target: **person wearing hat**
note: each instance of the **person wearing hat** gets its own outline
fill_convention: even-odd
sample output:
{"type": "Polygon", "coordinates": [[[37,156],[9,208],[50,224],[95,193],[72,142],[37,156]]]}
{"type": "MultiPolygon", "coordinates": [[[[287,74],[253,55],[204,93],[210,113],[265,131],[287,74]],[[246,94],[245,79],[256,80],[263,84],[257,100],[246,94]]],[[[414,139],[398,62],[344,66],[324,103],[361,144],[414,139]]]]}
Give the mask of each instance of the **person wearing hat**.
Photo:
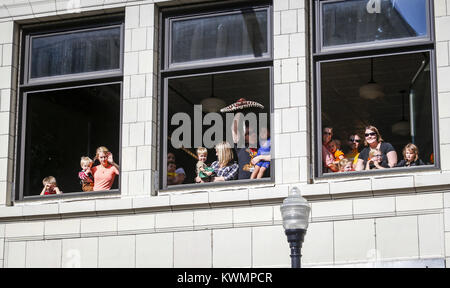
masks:
{"type": "Polygon", "coordinates": [[[244,135],[239,132],[238,126],[244,113],[249,113],[256,109],[263,109],[264,106],[254,101],[248,101],[242,98],[236,102],[220,110],[223,113],[236,113],[233,119],[231,128],[234,145],[234,152],[239,165],[238,178],[239,180],[244,179],[250,179],[255,165],[261,161],[270,161],[272,155],[262,155],[256,156],[258,151],[257,147],[258,143],[258,136],[255,128],[247,122],[242,124],[245,126],[243,127],[244,135]],[[239,147],[238,142],[239,144],[243,135],[245,146],[243,147],[239,147]]]}

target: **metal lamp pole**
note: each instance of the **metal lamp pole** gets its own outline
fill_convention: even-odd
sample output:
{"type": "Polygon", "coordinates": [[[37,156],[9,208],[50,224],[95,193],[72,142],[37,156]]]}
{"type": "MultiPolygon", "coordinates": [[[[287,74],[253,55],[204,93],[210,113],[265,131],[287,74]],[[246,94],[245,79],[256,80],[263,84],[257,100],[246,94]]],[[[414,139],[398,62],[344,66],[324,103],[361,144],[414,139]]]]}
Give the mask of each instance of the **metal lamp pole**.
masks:
{"type": "Polygon", "coordinates": [[[305,235],[308,227],[309,221],[310,207],[307,201],[300,195],[300,191],[297,187],[293,187],[290,191],[288,197],[283,202],[280,208],[283,220],[283,225],[291,251],[291,268],[301,268],[301,250],[305,235]]]}

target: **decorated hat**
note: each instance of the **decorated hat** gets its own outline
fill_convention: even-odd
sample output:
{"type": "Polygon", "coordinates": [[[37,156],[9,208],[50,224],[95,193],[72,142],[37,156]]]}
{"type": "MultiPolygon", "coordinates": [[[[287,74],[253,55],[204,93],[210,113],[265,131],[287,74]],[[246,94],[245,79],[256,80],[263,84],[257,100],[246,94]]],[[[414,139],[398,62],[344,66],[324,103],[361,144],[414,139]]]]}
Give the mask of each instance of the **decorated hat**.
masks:
{"type": "Polygon", "coordinates": [[[255,101],[249,101],[243,98],[240,98],[239,100],[232,104],[221,109],[220,112],[224,113],[228,112],[232,112],[246,109],[251,108],[257,108],[264,109],[264,106],[261,104],[255,101]]]}

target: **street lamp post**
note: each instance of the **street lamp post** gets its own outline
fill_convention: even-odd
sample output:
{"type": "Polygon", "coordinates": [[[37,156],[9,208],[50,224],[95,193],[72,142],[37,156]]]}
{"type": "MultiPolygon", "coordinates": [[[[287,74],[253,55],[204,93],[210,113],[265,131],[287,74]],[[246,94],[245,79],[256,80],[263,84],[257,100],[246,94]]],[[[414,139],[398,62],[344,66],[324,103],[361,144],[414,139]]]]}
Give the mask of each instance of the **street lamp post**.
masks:
{"type": "Polygon", "coordinates": [[[291,250],[291,268],[301,268],[301,250],[305,235],[308,227],[309,221],[310,207],[305,198],[300,195],[300,191],[297,187],[293,187],[289,192],[288,197],[283,202],[280,208],[283,220],[283,225],[291,250]]]}

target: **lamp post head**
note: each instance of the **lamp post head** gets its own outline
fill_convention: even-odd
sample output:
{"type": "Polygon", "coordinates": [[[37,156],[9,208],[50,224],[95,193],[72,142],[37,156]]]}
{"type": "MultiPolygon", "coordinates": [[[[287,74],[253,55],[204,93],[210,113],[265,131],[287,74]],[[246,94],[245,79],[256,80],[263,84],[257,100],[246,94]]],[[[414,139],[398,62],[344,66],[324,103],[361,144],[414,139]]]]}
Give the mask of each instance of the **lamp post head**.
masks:
{"type": "Polygon", "coordinates": [[[289,192],[288,196],[283,202],[280,208],[283,220],[283,226],[285,230],[298,229],[307,230],[309,222],[309,217],[311,208],[306,199],[300,195],[300,191],[297,187],[293,187],[289,192]]]}

